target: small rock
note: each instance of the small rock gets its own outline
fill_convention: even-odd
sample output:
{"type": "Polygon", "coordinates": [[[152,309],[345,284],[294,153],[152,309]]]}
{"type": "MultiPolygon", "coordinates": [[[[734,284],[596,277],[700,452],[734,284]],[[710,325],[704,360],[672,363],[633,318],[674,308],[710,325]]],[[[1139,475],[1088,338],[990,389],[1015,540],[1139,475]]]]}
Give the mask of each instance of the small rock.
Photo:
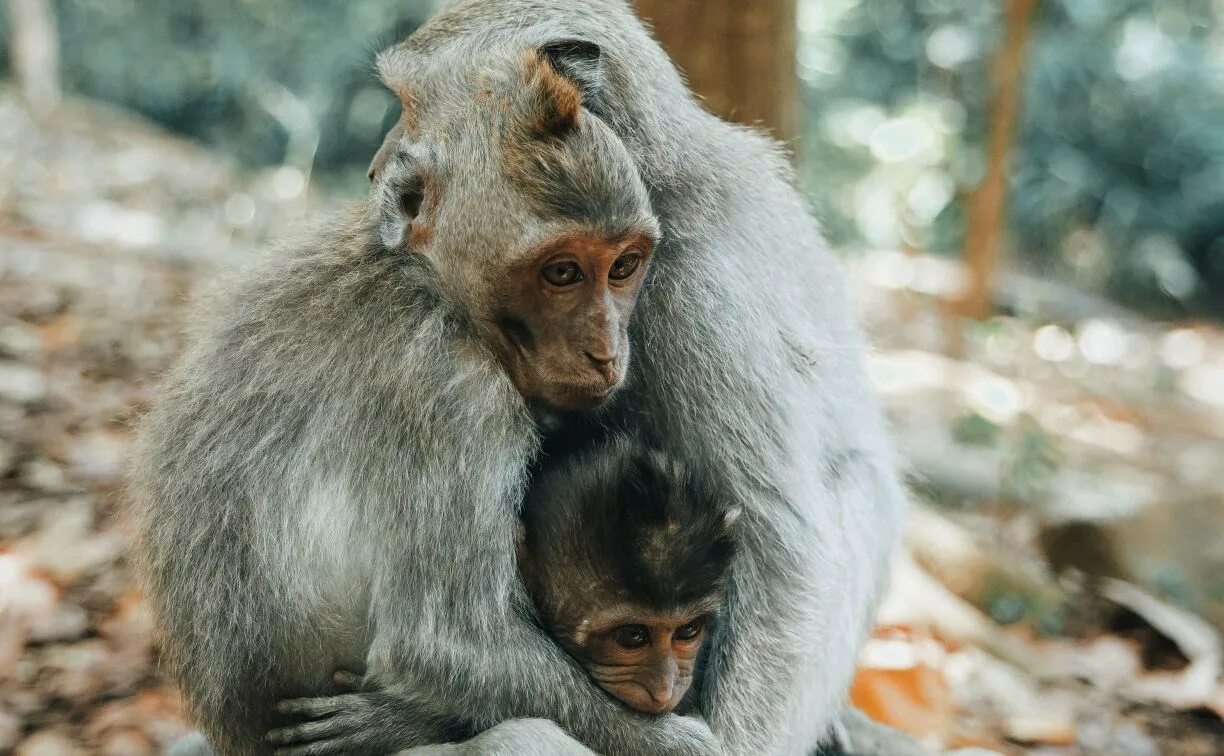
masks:
{"type": "Polygon", "coordinates": [[[12,358],[30,358],[38,355],[42,350],[42,341],[37,332],[33,327],[18,320],[6,318],[0,325],[0,355],[12,358]]]}
{"type": "Polygon", "coordinates": [[[6,708],[0,707],[0,752],[8,752],[15,747],[21,735],[21,720],[15,713],[6,708]]]}
{"type": "Polygon", "coordinates": [[[0,401],[0,437],[19,442],[24,438],[24,423],[28,413],[22,408],[15,405],[0,401]]]}
{"type": "Polygon", "coordinates": [[[118,480],[123,472],[128,437],[115,432],[100,431],[80,437],[73,442],[67,453],[67,460],[74,476],[97,482],[112,482],[118,480]]]}
{"type": "Polygon", "coordinates": [[[85,575],[109,564],[119,557],[124,547],[124,540],[118,532],[95,531],[95,511],[90,501],[82,498],[48,510],[39,530],[18,542],[14,550],[26,556],[32,564],[43,570],[61,585],[70,585],[85,575]]]}
{"type": "Polygon", "coordinates": [[[124,729],[108,733],[105,738],[98,746],[98,753],[104,756],[151,756],[157,752],[150,738],[137,730],[129,729],[124,729]]]}
{"type": "Polygon", "coordinates": [[[60,602],[50,614],[36,619],[29,624],[29,637],[31,641],[44,643],[73,641],[83,637],[89,625],[88,615],[84,609],[74,604],[60,602]]]}
{"type": "Polygon", "coordinates": [[[99,706],[90,713],[83,729],[83,738],[91,743],[106,743],[116,733],[136,732],[163,750],[189,730],[182,708],[181,699],[177,690],[168,686],[149,690],[143,690],[131,697],[119,699],[99,706]]]}
{"type": "MultiPolygon", "coordinates": [[[[5,701],[8,706],[17,716],[18,720],[24,718],[28,719],[38,716],[40,712],[46,709],[50,705],[45,697],[37,690],[27,687],[23,689],[19,688],[15,690],[10,685],[10,689],[4,692],[5,701]]],[[[11,681],[16,686],[23,684],[14,676],[11,681]]]]}
{"type": "Polygon", "coordinates": [[[30,624],[51,615],[56,604],[57,592],[50,583],[32,573],[30,562],[15,554],[0,554],[0,584],[4,589],[0,594],[0,679],[8,677],[16,668],[22,657],[30,624]]]}
{"type": "Polygon", "coordinates": [[[50,493],[59,493],[74,490],[68,483],[62,467],[50,460],[45,458],[32,459],[24,465],[19,477],[24,485],[35,490],[50,493]]]}
{"type": "Polygon", "coordinates": [[[1130,723],[1121,723],[1113,734],[1113,746],[1117,749],[1113,752],[1121,756],[1159,756],[1160,750],[1154,741],[1137,727],[1130,723]]]}
{"type": "Polygon", "coordinates": [[[25,535],[36,527],[40,520],[46,505],[41,501],[19,501],[16,496],[0,495],[0,541],[16,538],[25,535]]]}
{"type": "Polygon", "coordinates": [[[49,729],[37,732],[32,735],[22,742],[15,752],[15,756],[74,756],[85,753],[81,745],[64,732],[49,729]]]}
{"type": "Polygon", "coordinates": [[[17,460],[17,456],[18,448],[16,443],[4,439],[0,439],[0,478],[6,476],[13,468],[17,460]]]}
{"type": "Polygon", "coordinates": [[[29,366],[14,361],[4,360],[0,362],[0,400],[5,400],[17,404],[32,404],[40,401],[46,397],[47,391],[46,381],[41,372],[29,366]]]}
{"type": "Polygon", "coordinates": [[[107,674],[113,671],[111,667],[113,661],[105,643],[99,640],[90,640],[68,645],[48,646],[43,655],[44,669],[48,676],[44,687],[59,698],[73,699],[89,699],[108,690],[107,674]]]}

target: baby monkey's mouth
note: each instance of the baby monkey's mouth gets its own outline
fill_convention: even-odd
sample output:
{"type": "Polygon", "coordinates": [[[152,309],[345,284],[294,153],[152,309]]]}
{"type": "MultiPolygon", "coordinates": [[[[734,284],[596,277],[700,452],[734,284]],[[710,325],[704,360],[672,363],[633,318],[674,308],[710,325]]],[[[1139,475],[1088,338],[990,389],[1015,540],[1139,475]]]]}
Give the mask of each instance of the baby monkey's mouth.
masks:
{"type": "Polygon", "coordinates": [[[613,381],[593,384],[584,382],[562,383],[552,384],[541,398],[546,403],[561,409],[592,409],[597,407],[609,398],[621,384],[619,377],[613,381]]]}
{"type": "Polygon", "coordinates": [[[664,691],[654,691],[646,684],[639,681],[597,681],[603,690],[626,705],[635,710],[654,715],[669,713],[675,709],[688,687],[687,683],[677,680],[674,688],[664,691]]]}

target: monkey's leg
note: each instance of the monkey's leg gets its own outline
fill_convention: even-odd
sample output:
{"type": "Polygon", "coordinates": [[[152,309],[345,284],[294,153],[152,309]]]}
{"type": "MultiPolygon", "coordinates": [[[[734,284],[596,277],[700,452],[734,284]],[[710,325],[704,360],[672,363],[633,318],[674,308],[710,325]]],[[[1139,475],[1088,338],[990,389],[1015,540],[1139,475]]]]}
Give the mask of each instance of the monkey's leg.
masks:
{"type": "Polygon", "coordinates": [[[175,741],[166,752],[166,756],[216,756],[216,753],[203,734],[197,731],[192,731],[175,741]]]}
{"type": "Polygon", "coordinates": [[[930,756],[931,751],[906,733],[870,719],[856,708],[847,706],[841,713],[837,722],[839,733],[837,745],[821,751],[832,756],[843,753],[848,755],[909,756],[930,756]]]}
{"type": "Polygon", "coordinates": [[[893,537],[887,533],[879,537],[865,524],[878,515],[876,506],[899,506],[900,492],[892,478],[878,471],[890,469],[857,453],[842,456],[827,479],[817,501],[786,506],[786,502],[767,502],[771,519],[758,521],[756,530],[744,539],[728,599],[725,634],[709,666],[705,712],[729,753],[805,753],[827,735],[853,673],[858,649],[866,635],[881,586],[873,565],[884,560],[882,552],[893,537]],[[796,515],[802,505],[825,508],[818,516],[796,515]],[[825,522],[823,530],[812,525],[825,522]]]}
{"type": "Polygon", "coordinates": [[[464,742],[417,747],[400,752],[400,756],[595,756],[595,753],[569,735],[554,722],[544,719],[514,719],[502,723],[464,742]]]}

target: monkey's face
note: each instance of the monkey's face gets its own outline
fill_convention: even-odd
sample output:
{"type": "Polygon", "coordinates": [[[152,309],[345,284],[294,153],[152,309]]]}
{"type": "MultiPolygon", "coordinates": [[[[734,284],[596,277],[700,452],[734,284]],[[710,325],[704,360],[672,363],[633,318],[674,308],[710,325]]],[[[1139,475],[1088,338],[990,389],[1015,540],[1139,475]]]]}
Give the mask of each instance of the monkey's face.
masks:
{"type": "MultiPolygon", "coordinates": [[[[405,101],[405,114],[371,167],[380,197],[380,232],[385,247],[424,255],[432,262],[451,298],[462,304],[525,400],[560,409],[589,409],[601,404],[622,382],[629,363],[628,325],[659,229],[632,155],[607,124],[585,107],[581,83],[573,77],[574,66],[557,58],[560,53],[547,48],[510,52],[464,77],[471,89],[446,93],[412,89],[411,78],[388,80],[405,101]]],[[[597,56],[599,51],[567,45],[565,54],[597,56]]]]}
{"type": "Polygon", "coordinates": [[[589,232],[561,235],[535,247],[510,269],[496,296],[491,327],[493,344],[513,382],[526,399],[562,409],[584,409],[599,405],[620,385],[628,368],[630,353],[628,326],[649,262],[653,244],[649,236],[640,232],[612,238],[589,232]]]}
{"type": "Polygon", "coordinates": [[[668,713],[678,706],[692,683],[694,667],[707,630],[708,618],[703,615],[662,616],[644,612],[616,624],[604,624],[582,634],[571,642],[576,644],[570,650],[601,688],[633,709],[652,714],[668,713]]]}

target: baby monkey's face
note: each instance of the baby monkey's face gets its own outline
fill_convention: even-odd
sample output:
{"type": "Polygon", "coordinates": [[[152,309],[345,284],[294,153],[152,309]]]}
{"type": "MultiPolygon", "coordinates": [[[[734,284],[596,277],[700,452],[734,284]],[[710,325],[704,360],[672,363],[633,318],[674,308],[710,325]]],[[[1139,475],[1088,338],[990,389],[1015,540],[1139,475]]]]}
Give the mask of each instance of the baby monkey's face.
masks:
{"type": "Polygon", "coordinates": [[[710,619],[704,615],[663,616],[641,612],[610,619],[582,622],[586,630],[575,633],[575,647],[570,651],[604,690],[634,709],[653,714],[669,713],[680,703],[692,683],[694,668],[710,619]]]}

